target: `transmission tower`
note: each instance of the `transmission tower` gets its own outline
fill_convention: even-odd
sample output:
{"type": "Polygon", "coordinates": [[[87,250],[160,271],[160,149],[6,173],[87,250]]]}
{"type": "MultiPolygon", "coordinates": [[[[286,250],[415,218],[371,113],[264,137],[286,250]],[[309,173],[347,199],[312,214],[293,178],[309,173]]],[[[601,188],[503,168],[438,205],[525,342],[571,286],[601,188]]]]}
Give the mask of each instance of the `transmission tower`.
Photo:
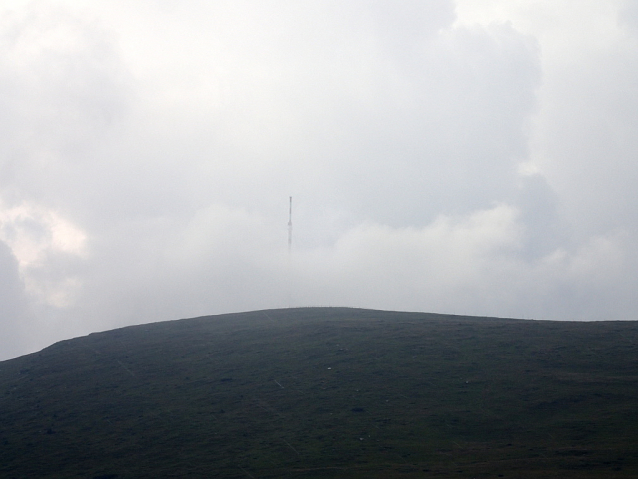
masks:
{"type": "Polygon", "coordinates": [[[289,199],[289,212],[288,233],[288,247],[289,253],[291,252],[292,242],[292,196],[290,196],[289,199]]]}

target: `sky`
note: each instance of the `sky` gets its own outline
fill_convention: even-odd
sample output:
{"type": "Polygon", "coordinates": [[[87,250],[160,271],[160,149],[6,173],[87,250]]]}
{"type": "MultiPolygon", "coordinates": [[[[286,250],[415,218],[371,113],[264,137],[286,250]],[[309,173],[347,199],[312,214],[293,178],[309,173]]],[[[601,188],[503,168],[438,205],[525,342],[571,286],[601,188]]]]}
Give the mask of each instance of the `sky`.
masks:
{"type": "Polygon", "coordinates": [[[179,2],[164,0],[4,0],[0,6],[0,360],[34,352],[59,340],[129,325],[221,313],[303,306],[339,306],[552,320],[638,320],[638,1],[634,0],[306,0],[194,0],[179,2]],[[288,245],[289,196],[293,196],[291,249],[288,245]]]}

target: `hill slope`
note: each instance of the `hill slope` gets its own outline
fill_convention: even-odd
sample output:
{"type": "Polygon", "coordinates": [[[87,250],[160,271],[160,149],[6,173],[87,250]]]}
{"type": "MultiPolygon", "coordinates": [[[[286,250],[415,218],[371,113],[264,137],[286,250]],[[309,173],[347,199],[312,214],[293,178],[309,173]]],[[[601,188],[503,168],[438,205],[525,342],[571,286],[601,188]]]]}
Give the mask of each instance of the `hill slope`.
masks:
{"type": "Polygon", "coordinates": [[[94,478],[223,477],[227,478],[428,477],[637,477],[638,468],[638,324],[634,322],[542,322],[334,308],[302,308],[214,316],[130,327],[60,342],[40,352],[0,363],[0,478],[94,478]]]}

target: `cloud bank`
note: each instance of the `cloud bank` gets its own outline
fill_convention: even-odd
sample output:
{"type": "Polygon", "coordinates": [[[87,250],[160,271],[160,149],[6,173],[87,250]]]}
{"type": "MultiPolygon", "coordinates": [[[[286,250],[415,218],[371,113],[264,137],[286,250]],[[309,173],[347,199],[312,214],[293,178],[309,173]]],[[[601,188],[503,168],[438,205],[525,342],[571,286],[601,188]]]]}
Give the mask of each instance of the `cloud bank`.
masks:
{"type": "Polygon", "coordinates": [[[236,1],[148,2],[51,0],[34,2],[13,0],[0,7],[0,212],[0,359],[27,353],[64,338],[130,324],[217,313],[289,306],[330,305],[566,320],[636,319],[637,215],[636,185],[638,1],[556,2],[441,0],[434,1],[272,2],[236,1]],[[287,251],[288,196],[293,196],[293,247],[287,251]]]}

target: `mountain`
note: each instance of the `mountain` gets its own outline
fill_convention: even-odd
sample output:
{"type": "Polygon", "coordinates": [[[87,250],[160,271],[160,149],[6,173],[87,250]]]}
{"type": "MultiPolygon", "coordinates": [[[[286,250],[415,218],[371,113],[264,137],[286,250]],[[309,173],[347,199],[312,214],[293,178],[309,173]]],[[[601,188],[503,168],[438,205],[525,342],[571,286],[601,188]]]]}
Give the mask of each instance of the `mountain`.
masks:
{"type": "Polygon", "coordinates": [[[552,322],[338,308],[300,308],[220,315],[128,327],[57,343],[39,352],[0,363],[0,478],[213,478],[406,478],[429,477],[488,478],[638,478],[638,322],[552,322]]]}

